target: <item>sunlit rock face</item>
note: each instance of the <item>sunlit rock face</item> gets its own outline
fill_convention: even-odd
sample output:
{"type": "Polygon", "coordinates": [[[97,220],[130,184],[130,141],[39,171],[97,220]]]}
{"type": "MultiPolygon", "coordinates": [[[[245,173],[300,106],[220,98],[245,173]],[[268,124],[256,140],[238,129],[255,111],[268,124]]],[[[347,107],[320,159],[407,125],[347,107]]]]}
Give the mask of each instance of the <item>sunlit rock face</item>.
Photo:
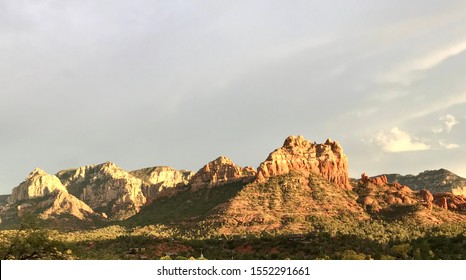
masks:
{"type": "Polygon", "coordinates": [[[31,172],[28,176],[26,180],[12,190],[12,193],[8,200],[10,203],[14,203],[20,201],[29,199],[34,198],[46,196],[56,191],[68,192],[57,176],[51,175],[47,173],[41,169],[37,168],[31,172]]]}
{"type": "Polygon", "coordinates": [[[195,191],[204,188],[210,188],[222,185],[228,183],[239,181],[246,183],[251,182],[254,178],[257,172],[251,167],[241,167],[232,162],[229,158],[222,156],[210,162],[201,168],[191,179],[189,183],[191,190],[195,191]]]}
{"type": "Polygon", "coordinates": [[[103,212],[110,217],[118,219],[122,219],[134,214],[147,202],[142,190],[143,183],[141,179],[135,177],[111,162],[107,162],[102,164],[85,166],[75,169],[61,171],[57,175],[61,180],[69,192],[83,201],[96,211],[103,212]]]}
{"type": "Polygon", "coordinates": [[[153,167],[136,170],[130,172],[130,174],[140,179],[145,183],[142,189],[143,193],[148,200],[152,200],[159,196],[161,192],[178,187],[187,185],[189,181],[195,173],[188,170],[177,170],[173,168],[166,166],[156,166],[158,167],[153,167]]]}
{"type": "Polygon", "coordinates": [[[349,181],[348,170],[348,160],[341,147],[338,143],[329,139],[323,144],[312,143],[301,136],[290,136],[285,141],[282,147],[272,152],[264,162],[260,164],[257,173],[257,179],[260,183],[266,181],[269,177],[288,173],[291,171],[297,171],[305,175],[309,175],[311,173],[320,174],[329,181],[347,189],[351,188],[349,181]]]}

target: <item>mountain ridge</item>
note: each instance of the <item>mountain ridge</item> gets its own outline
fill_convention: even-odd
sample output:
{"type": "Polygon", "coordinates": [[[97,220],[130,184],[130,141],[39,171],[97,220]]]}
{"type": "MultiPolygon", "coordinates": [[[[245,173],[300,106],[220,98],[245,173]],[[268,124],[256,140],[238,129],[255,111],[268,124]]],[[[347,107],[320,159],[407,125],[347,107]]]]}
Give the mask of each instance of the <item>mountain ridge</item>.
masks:
{"type": "Polygon", "coordinates": [[[466,179],[444,168],[441,168],[436,170],[427,170],[415,175],[407,174],[409,175],[402,175],[394,173],[388,174],[384,174],[391,183],[396,181],[403,185],[407,185],[414,190],[419,190],[426,189],[434,193],[452,192],[455,195],[461,195],[466,197],[466,179]]]}
{"type": "MultiPolygon", "coordinates": [[[[431,201],[418,196],[421,188],[416,189],[403,182],[404,177],[398,174],[390,174],[369,179],[364,173],[361,180],[348,180],[348,159],[339,143],[330,139],[321,144],[311,142],[300,136],[288,136],[280,148],[275,149],[257,168],[237,166],[229,157],[221,156],[208,163],[195,172],[187,170],[177,170],[168,166],[156,166],[127,171],[112,162],[84,166],[63,170],[51,175],[40,169],[33,170],[25,181],[13,189],[7,204],[0,209],[0,216],[8,210],[8,218],[15,217],[12,208],[27,204],[27,200],[37,198],[46,202],[33,204],[41,215],[45,219],[50,216],[60,217],[60,207],[80,221],[89,216],[104,222],[132,220],[141,220],[143,216],[156,222],[169,220],[170,215],[179,217],[179,225],[195,226],[199,222],[215,224],[219,232],[234,233],[240,228],[247,231],[304,229],[316,216],[327,216],[337,220],[341,216],[364,220],[403,207],[407,209],[416,205],[436,206],[459,214],[465,206],[462,199],[457,196],[435,192],[431,201]],[[206,204],[196,208],[193,203],[206,204]],[[150,215],[165,217],[152,219],[150,215]],[[189,211],[200,211],[200,216],[189,211]],[[47,203],[53,207],[44,209],[47,203]],[[186,214],[177,215],[176,210],[186,214]],[[215,198],[216,193],[222,197],[215,198]]],[[[460,177],[444,169],[439,169],[435,176],[455,180],[460,177]]],[[[433,178],[431,170],[418,174],[423,178],[433,178]]],[[[416,177],[408,174],[407,179],[416,177]]]]}

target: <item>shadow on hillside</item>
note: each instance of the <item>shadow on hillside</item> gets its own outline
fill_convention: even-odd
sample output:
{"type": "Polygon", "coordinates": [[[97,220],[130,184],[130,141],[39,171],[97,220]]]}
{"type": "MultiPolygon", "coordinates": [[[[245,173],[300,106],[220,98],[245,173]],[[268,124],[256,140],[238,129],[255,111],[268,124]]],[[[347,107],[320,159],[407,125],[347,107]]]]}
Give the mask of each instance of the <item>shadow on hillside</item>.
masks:
{"type": "Polygon", "coordinates": [[[174,225],[179,224],[193,225],[202,220],[214,211],[215,208],[227,202],[241,191],[244,187],[244,183],[240,182],[235,182],[209,189],[203,189],[193,192],[188,189],[181,192],[174,196],[158,199],[153,203],[143,208],[139,213],[125,221],[121,221],[121,225],[128,226],[140,226],[154,224],[174,225]]]}
{"type": "Polygon", "coordinates": [[[391,205],[381,210],[377,213],[372,214],[373,217],[379,218],[388,221],[393,221],[402,219],[408,216],[417,212],[418,210],[418,206],[416,205],[404,205],[394,204],[396,205],[391,205]]]}

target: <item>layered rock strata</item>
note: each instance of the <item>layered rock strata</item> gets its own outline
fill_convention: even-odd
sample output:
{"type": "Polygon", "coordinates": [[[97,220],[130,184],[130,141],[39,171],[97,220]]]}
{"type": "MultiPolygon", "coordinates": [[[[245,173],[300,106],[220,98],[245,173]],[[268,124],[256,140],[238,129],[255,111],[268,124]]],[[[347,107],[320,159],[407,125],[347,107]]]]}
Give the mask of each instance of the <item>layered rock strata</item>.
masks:
{"type": "Polygon", "coordinates": [[[264,183],[270,177],[288,173],[293,170],[308,176],[311,173],[319,174],[329,181],[347,189],[352,188],[349,182],[348,169],[348,161],[347,157],[343,152],[342,147],[336,142],[329,139],[323,144],[312,143],[301,136],[290,136],[285,141],[282,147],[272,152],[264,162],[260,164],[257,173],[257,180],[264,183]]]}

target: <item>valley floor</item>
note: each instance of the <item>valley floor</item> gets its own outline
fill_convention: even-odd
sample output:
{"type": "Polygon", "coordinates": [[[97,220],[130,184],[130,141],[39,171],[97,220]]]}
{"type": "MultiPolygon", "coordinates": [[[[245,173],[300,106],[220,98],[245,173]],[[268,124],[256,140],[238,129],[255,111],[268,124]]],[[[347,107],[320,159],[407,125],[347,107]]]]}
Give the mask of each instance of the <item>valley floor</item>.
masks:
{"type": "Polygon", "coordinates": [[[156,225],[134,228],[127,228],[117,225],[91,230],[66,232],[46,229],[0,230],[0,256],[4,259],[90,259],[94,260],[131,259],[197,259],[201,258],[216,259],[354,259],[362,260],[383,259],[409,260],[414,259],[466,259],[466,224],[448,223],[437,226],[419,226],[408,221],[387,222],[380,220],[350,222],[318,221],[307,234],[289,234],[283,233],[254,235],[250,234],[229,236],[210,234],[200,229],[194,230],[183,230],[160,225],[156,225]]]}

